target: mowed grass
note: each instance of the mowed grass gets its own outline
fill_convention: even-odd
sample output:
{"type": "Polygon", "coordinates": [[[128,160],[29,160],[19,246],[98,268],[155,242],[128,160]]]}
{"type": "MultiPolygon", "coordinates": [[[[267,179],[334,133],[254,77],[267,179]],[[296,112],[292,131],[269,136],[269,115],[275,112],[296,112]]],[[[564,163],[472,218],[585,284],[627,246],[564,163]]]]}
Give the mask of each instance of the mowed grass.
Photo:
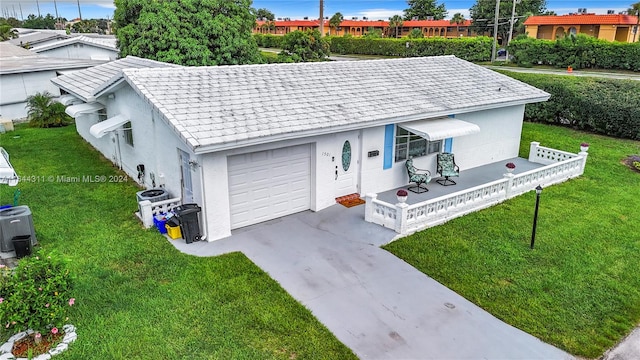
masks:
{"type": "MultiPolygon", "coordinates": [[[[20,128],[16,131],[0,135],[0,145],[8,151],[15,169],[24,179],[18,186],[21,190],[20,204],[28,205],[32,210],[38,241],[44,250],[57,252],[69,259],[71,269],[76,278],[74,294],[76,299],[70,322],[78,327],[78,339],[60,359],[342,359],[356,358],[352,352],[335,338],[310,312],[286,293],[278,284],[240,253],[210,258],[198,258],[180,253],[154,230],[144,230],[133,214],[136,209],[135,192],[139,190],[132,180],[125,182],[108,182],[111,175],[123,175],[78,136],[74,126],[65,128],[49,129],[20,128]],[[82,182],[82,176],[94,177],[107,176],[107,182],[82,182]],[[80,177],[81,182],[63,182],[65,177],[80,177]]],[[[14,189],[0,184],[0,204],[12,203],[14,189]]]]}
{"type": "Polygon", "coordinates": [[[638,271],[640,264],[640,173],[633,172],[620,162],[628,155],[640,153],[640,143],[587,134],[548,125],[525,123],[520,151],[520,157],[528,157],[529,142],[540,141],[541,145],[578,153],[580,143],[585,141],[591,144],[584,176],[542,190],[535,247],[529,249],[535,202],[535,192],[528,193],[493,207],[418,233],[384,247],[420,270],[506,322],[576,355],[595,358],[622,339],[640,320],[640,277],[638,271]]]}

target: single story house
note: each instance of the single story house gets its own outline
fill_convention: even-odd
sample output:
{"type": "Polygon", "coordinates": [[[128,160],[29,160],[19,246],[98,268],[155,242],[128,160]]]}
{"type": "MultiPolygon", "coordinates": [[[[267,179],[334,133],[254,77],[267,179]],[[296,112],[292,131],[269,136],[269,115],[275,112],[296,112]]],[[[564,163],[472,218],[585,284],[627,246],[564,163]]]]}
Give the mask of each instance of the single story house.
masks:
{"type": "Polygon", "coordinates": [[[73,36],[66,39],[41,45],[31,47],[29,50],[40,55],[59,58],[76,59],[80,59],[103,60],[107,61],[116,60],[119,54],[119,50],[116,45],[116,40],[114,36],[73,36]]]}
{"type": "Polygon", "coordinates": [[[55,96],[60,96],[60,89],[50,82],[51,78],[74,71],[85,69],[104,63],[104,61],[55,58],[40,56],[18,46],[3,41],[0,45],[0,116],[7,119],[19,119],[27,116],[26,101],[28,97],[37,93],[47,91],[55,96]]]}
{"type": "MultiPolygon", "coordinates": [[[[515,157],[518,153],[525,104],[546,101],[550,95],[541,90],[453,56],[433,57],[337,62],[201,67],[125,68],[85,96],[84,103],[67,107],[67,113],[75,116],[80,134],[135,179],[144,165],[143,182],[147,187],[162,186],[185,203],[197,202],[202,208],[202,233],[208,242],[226,237],[235,229],[305,210],[317,211],[335,204],[337,196],[384,191],[409,184],[404,161],[413,157],[415,166],[435,172],[437,152],[454,152],[460,168],[466,169],[515,157]]],[[[53,80],[57,84],[66,81],[64,91],[74,94],[69,76],[89,76],[90,69],[53,80]]]]}

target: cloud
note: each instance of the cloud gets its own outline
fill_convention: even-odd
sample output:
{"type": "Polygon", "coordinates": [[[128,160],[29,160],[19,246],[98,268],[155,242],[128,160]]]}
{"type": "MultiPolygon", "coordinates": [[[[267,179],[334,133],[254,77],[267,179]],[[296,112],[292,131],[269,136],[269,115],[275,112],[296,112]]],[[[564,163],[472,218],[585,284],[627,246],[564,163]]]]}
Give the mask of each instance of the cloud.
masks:
{"type": "Polygon", "coordinates": [[[460,13],[465,17],[463,18],[471,20],[469,8],[463,8],[461,9],[448,9],[447,11],[448,13],[446,17],[447,19],[451,19],[455,13],[460,13]]]}
{"type": "Polygon", "coordinates": [[[366,17],[370,20],[386,20],[395,15],[403,16],[403,10],[381,9],[368,9],[359,12],[355,15],[345,16],[345,19],[349,19],[353,16],[356,16],[360,18],[366,17]]]}

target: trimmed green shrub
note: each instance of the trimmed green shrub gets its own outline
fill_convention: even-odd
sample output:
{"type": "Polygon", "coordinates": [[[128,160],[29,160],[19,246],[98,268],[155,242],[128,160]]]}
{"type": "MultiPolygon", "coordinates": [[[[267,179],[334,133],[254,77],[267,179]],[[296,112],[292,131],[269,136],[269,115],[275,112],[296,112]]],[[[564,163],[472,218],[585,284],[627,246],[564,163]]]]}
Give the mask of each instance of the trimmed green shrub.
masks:
{"type": "Polygon", "coordinates": [[[284,36],[281,36],[269,34],[254,34],[254,38],[258,46],[258,47],[269,48],[282,48],[283,44],[284,36]]]}
{"type": "Polygon", "coordinates": [[[640,81],[554,75],[520,73],[505,71],[498,71],[506,75],[541,89],[551,94],[550,100],[544,103],[528,104],[525,109],[525,120],[533,122],[543,122],[566,126],[614,137],[640,140],[640,81]]]}
{"type": "Polygon", "coordinates": [[[411,39],[406,38],[400,39],[374,39],[350,37],[330,37],[331,53],[346,54],[375,55],[408,57],[450,55],[454,55],[465,60],[478,62],[483,61],[489,61],[491,57],[492,39],[487,37],[480,37],[458,38],[453,39],[439,38],[411,39]]]}
{"type": "Polygon", "coordinates": [[[610,42],[582,34],[574,36],[568,36],[554,41],[520,37],[512,41],[508,47],[515,63],[522,66],[528,66],[532,64],[547,65],[563,68],[570,66],[576,69],[590,68],[613,69],[640,71],[640,43],[632,43],[610,42]]]}

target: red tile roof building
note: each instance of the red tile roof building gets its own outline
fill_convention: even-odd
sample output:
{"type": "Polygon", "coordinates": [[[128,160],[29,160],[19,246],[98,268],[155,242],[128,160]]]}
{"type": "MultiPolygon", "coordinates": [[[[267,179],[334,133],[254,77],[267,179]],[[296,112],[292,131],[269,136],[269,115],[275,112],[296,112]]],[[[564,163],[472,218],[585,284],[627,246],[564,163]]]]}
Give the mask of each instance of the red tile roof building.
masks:
{"type": "MultiPolygon", "coordinates": [[[[470,30],[471,21],[467,19],[464,23],[457,25],[447,20],[421,20],[415,21],[404,21],[402,27],[398,28],[398,37],[407,36],[414,29],[420,29],[425,37],[444,37],[451,38],[469,36],[473,36],[470,30]]],[[[395,35],[395,29],[389,28],[389,21],[377,20],[343,20],[339,27],[331,27],[326,19],[323,27],[327,34],[341,36],[348,34],[355,36],[361,36],[365,35],[372,29],[381,30],[384,36],[386,37],[395,35]]],[[[319,20],[277,20],[272,22],[262,21],[256,21],[256,25],[254,28],[254,33],[284,35],[295,30],[319,29],[319,20]]]]}
{"type": "Polygon", "coordinates": [[[527,19],[524,24],[529,37],[552,40],[568,34],[586,34],[603,40],[625,42],[632,42],[634,38],[634,32],[636,32],[635,41],[639,41],[640,35],[638,32],[638,18],[635,16],[619,14],[598,15],[592,14],[570,14],[572,15],[552,16],[532,16],[527,19]]]}

